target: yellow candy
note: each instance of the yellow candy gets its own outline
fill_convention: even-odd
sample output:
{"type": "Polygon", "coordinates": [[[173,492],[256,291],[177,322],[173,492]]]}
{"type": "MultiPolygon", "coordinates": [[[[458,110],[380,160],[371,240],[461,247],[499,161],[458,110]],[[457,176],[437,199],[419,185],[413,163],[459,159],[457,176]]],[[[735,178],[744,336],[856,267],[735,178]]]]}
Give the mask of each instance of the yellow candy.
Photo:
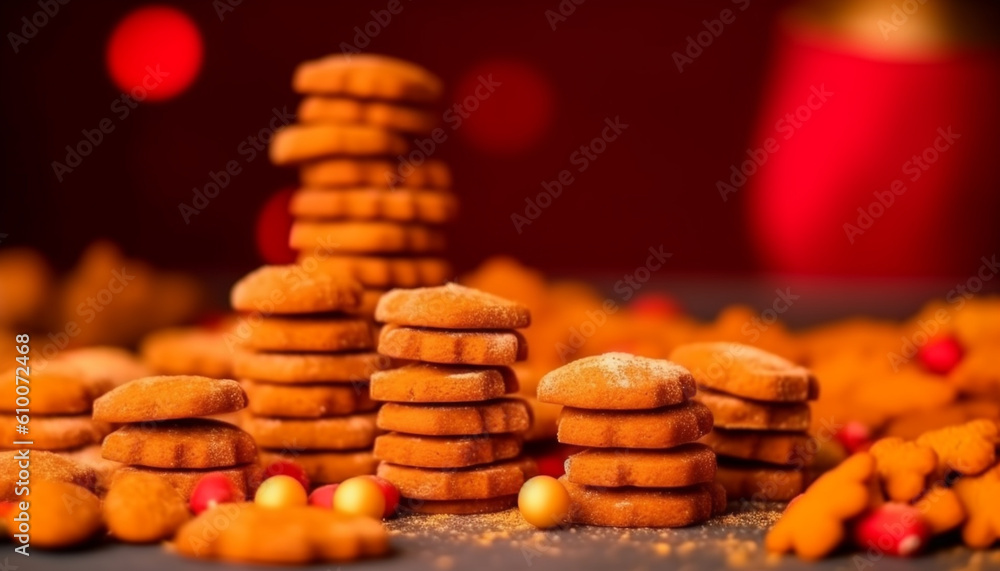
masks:
{"type": "Polygon", "coordinates": [[[289,476],[283,475],[276,475],[265,480],[258,489],[255,496],[255,502],[259,505],[268,507],[306,506],[308,499],[306,491],[299,481],[289,476]]]}
{"type": "Polygon", "coordinates": [[[381,519],[385,510],[385,497],[379,486],[369,478],[361,476],[348,479],[339,485],[333,495],[333,510],[346,514],[367,516],[377,519],[381,519]]]}
{"type": "Polygon", "coordinates": [[[518,496],[518,505],[520,512],[524,519],[536,527],[544,529],[554,527],[568,523],[571,504],[569,494],[561,483],[553,477],[544,475],[531,478],[522,487],[518,496]]]}

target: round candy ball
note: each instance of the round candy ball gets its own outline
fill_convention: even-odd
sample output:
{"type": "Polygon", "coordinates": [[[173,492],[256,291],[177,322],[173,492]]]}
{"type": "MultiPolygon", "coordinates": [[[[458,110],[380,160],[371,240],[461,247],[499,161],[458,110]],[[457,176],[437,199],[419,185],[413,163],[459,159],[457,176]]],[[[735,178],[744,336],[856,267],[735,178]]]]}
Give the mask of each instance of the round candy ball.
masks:
{"type": "Polygon", "coordinates": [[[387,518],[393,515],[398,507],[401,497],[398,488],[389,481],[381,477],[372,475],[368,477],[379,487],[383,494],[385,502],[383,517],[387,518]]]}
{"type": "Polygon", "coordinates": [[[218,504],[235,501],[236,491],[233,484],[223,473],[213,472],[201,477],[192,491],[189,502],[190,509],[196,515],[218,504]]]}
{"type": "Polygon", "coordinates": [[[541,475],[531,478],[522,487],[518,496],[518,506],[521,514],[526,521],[539,528],[545,529],[559,526],[568,523],[571,504],[570,497],[564,486],[554,477],[541,475]]]}
{"type": "Polygon", "coordinates": [[[309,494],[308,501],[309,505],[328,509],[332,509],[333,496],[339,484],[329,484],[318,487],[309,494]]]}
{"type": "Polygon", "coordinates": [[[299,481],[292,477],[283,475],[277,475],[267,479],[260,485],[255,496],[255,502],[259,505],[269,507],[305,506],[309,500],[305,489],[299,481]]]}
{"type": "Polygon", "coordinates": [[[333,497],[333,509],[338,512],[354,515],[362,515],[381,520],[385,511],[385,497],[381,488],[370,478],[361,476],[351,478],[341,483],[335,491],[333,497]]]}

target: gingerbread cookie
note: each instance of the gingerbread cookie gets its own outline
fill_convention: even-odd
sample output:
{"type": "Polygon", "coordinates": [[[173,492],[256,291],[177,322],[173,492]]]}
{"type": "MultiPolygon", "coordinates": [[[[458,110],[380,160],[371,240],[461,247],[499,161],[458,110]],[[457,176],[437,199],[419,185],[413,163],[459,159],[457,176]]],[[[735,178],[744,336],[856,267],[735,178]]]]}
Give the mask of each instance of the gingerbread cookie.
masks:
{"type": "Polygon", "coordinates": [[[243,340],[244,346],[259,351],[274,351],[335,352],[374,349],[374,330],[368,320],[353,318],[298,318],[265,317],[249,327],[249,333],[243,340]]]}
{"type": "Polygon", "coordinates": [[[421,500],[409,498],[401,498],[399,511],[406,513],[433,515],[437,514],[470,515],[492,513],[506,510],[517,506],[518,496],[514,495],[501,496],[493,498],[468,500],[421,500]]]}
{"type": "Polygon", "coordinates": [[[1000,430],[996,421],[980,419],[962,425],[944,428],[925,433],[916,440],[917,444],[932,448],[937,453],[939,470],[942,474],[949,469],[967,475],[976,475],[986,470],[996,462],[996,449],[1000,441],[1000,430]]]}
{"type": "Polygon", "coordinates": [[[807,403],[770,403],[748,400],[713,391],[702,389],[693,398],[705,405],[711,410],[714,418],[714,426],[729,429],[805,431],[809,428],[811,419],[810,408],[807,403]]]}
{"type": "Polygon", "coordinates": [[[984,549],[994,544],[1000,537],[1000,511],[997,507],[1000,503],[1000,466],[995,466],[980,475],[962,477],[952,486],[961,501],[968,516],[967,520],[962,530],[963,541],[969,548],[984,549]]]}
{"type": "Polygon", "coordinates": [[[376,99],[422,103],[434,102],[442,96],[444,87],[440,79],[424,68],[414,63],[382,55],[364,54],[341,55],[337,54],[302,63],[296,68],[293,79],[293,88],[297,93],[333,96],[344,96],[361,99],[376,99]]]}
{"type": "Polygon", "coordinates": [[[81,468],[96,473],[96,485],[92,490],[101,497],[106,493],[115,474],[121,467],[121,463],[109,460],[103,458],[100,444],[93,445],[69,451],[59,451],[58,455],[73,462],[81,468]]]}
{"type": "Polygon", "coordinates": [[[614,527],[683,527],[708,520],[725,505],[725,493],[713,484],[698,484],[687,488],[667,489],[599,488],[583,486],[572,482],[564,475],[559,479],[569,494],[571,501],[571,520],[578,524],[614,527]]]}
{"type": "Polygon", "coordinates": [[[111,379],[89,377],[81,370],[74,366],[57,362],[51,362],[43,369],[36,368],[29,378],[23,370],[17,375],[15,369],[4,372],[0,379],[0,413],[14,414],[16,409],[25,407],[17,405],[17,398],[24,395],[17,392],[20,385],[22,391],[30,390],[30,409],[33,414],[48,415],[67,415],[89,413],[94,400],[115,387],[111,379]],[[17,381],[18,376],[26,380],[23,384],[17,381]]]}
{"type": "MultiPolygon", "coordinates": [[[[369,288],[410,287],[441,284],[452,275],[451,265],[445,260],[439,258],[423,257],[413,258],[409,257],[399,258],[376,256],[333,255],[328,252],[307,250],[299,253],[300,264],[314,263],[318,271],[332,273],[336,275],[348,276],[369,288]]],[[[374,305],[368,314],[374,315],[374,305]]],[[[381,292],[376,302],[382,297],[381,292]]]]}
{"type": "Polygon", "coordinates": [[[311,124],[309,125],[289,125],[278,130],[271,140],[269,147],[269,155],[271,162],[277,165],[288,165],[333,156],[344,156],[401,155],[407,151],[408,145],[405,139],[399,135],[380,128],[366,125],[347,125],[311,124]]]}
{"type": "Polygon", "coordinates": [[[391,191],[375,188],[363,188],[350,190],[304,189],[292,195],[288,211],[298,219],[315,220],[389,220],[399,222],[418,222],[430,224],[441,224],[454,220],[458,209],[458,201],[453,193],[399,188],[391,191]]]}
{"type": "MultiPolygon", "coordinates": [[[[18,498],[18,502],[28,502],[28,517],[30,521],[30,548],[53,549],[61,549],[81,545],[95,538],[102,525],[100,499],[89,490],[68,482],[42,480],[32,482],[29,494],[18,498]]],[[[15,532],[12,526],[8,531],[12,536],[15,532]]]]}
{"type": "Polygon", "coordinates": [[[701,438],[700,442],[711,446],[719,456],[724,456],[781,465],[808,465],[814,454],[814,444],[808,434],[795,432],[772,432],[716,429],[701,438]]]}
{"type": "Polygon", "coordinates": [[[295,250],[320,250],[328,254],[345,253],[356,253],[360,254],[438,252],[444,249],[445,243],[444,234],[439,230],[416,224],[406,224],[384,221],[355,221],[321,222],[298,220],[292,223],[288,244],[295,250]]]}
{"type": "Polygon", "coordinates": [[[403,497],[421,500],[460,500],[483,499],[516,494],[527,479],[537,474],[537,468],[531,459],[520,459],[462,469],[444,470],[433,470],[390,464],[384,461],[378,466],[377,475],[390,481],[396,486],[403,497]]]}
{"type": "Polygon", "coordinates": [[[364,124],[411,134],[429,134],[440,121],[433,113],[421,109],[375,101],[363,101],[340,97],[309,96],[303,99],[298,108],[297,117],[301,123],[364,124]]]}
{"type": "Polygon", "coordinates": [[[690,370],[699,385],[721,392],[750,399],[771,402],[798,402],[815,399],[818,395],[818,384],[814,376],[808,370],[782,358],[757,348],[736,343],[711,342],[686,344],[675,348],[668,358],[690,370]]]}
{"type": "Polygon", "coordinates": [[[309,383],[322,382],[345,383],[367,381],[374,372],[388,368],[392,364],[390,360],[375,353],[309,354],[281,353],[257,353],[239,350],[234,356],[234,372],[238,377],[280,383],[309,383]]]}
{"type": "Polygon", "coordinates": [[[523,328],[530,325],[530,312],[525,306],[484,292],[452,283],[443,286],[404,290],[392,290],[382,297],[376,311],[376,320],[395,325],[444,329],[506,329],[523,328]]]}
{"type": "Polygon", "coordinates": [[[246,275],[232,287],[230,299],[232,307],[237,311],[283,314],[313,313],[335,311],[345,311],[357,308],[361,302],[362,288],[357,282],[328,274],[307,272],[303,267],[294,265],[264,266],[246,275]]]}
{"type": "Polygon", "coordinates": [[[878,474],[881,477],[886,494],[890,500],[900,502],[910,502],[922,494],[927,485],[928,478],[933,475],[938,466],[938,457],[934,450],[928,446],[894,437],[878,439],[868,450],[876,460],[878,474]]]}
{"type": "Polygon", "coordinates": [[[300,168],[300,179],[303,186],[309,188],[334,188],[373,187],[389,189],[400,187],[413,188],[446,189],[451,188],[452,180],[450,169],[445,162],[435,159],[429,159],[418,165],[399,163],[382,159],[328,159],[321,161],[303,164],[300,168]]]}
{"type": "Polygon", "coordinates": [[[257,450],[253,438],[238,427],[226,423],[208,419],[183,419],[163,422],[127,425],[110,434],[103,442],[102,453],[104,458],[130,465],[159,468],[207,469],[247,464],[257,460],[257,450]]]}
{"type": "Polygon", "coordinates": [[[375,425],[375,413],[305,420],[268,418],[245,415],[242,427],[253,436],[258,446],[265,448],[284,450],[342,450],[366,448],[371,446],[378,432],[375,425]]]}
{"type": "Polygon", "coordinates": [[[801,493],[806,487],[806,475],[803,469],[792,469],[750,462],[719,461],[716,480],[726,491],[728,499],[742,498],[754,501],[789,501],[801,493]]]}
{"type": "Polygon", "coordinates": [[[505,398],[473,404],[426,404],[414,405],[399,403],[386,403],[378,412],[378,427],[384,430],[428,436],[458,436],[518,432],[528,429],[531,421],[528,410],[523,401],[511,398],[505,398]]]}
{"type": "Polygon", "coordinates": [[[691,443],[664,450],[598,449],[588,449],[569,456],[566,462],[566,476],[569,481],[581,485],[605,487],[633,486],[637,487],[670,488],[689,486],[713,481],[716,473],[716,456],[711,449],[701,444],[691,443]]]}
{"type": "Polygon", "coordinates": [[[967,518],[967,512],[959,496],[954,489],[939,485],[933,485],[926,492],[914,505],[921,514],[923,520],[930,528],[931,533],[936,535],[950,531],[965,522],[967,518]]]}
{"type": "Polygon", "coordinates": [[[195,376],[157,376],[135,380],[119,387],[96,400],[93,407],[93,419],[113,423],[132,423],[161,420],[166,420],[215,415],[238,411],[246,406],[246,394],[236,381],[195,376]]]}
{"type": "Polygon", "coordinates": [[[70,483],[83,487],[93,492],[97,490],[98,476],[93,469],[55,453],[39,450],[30,450],[26,457],[17,451],[0,452],[0,501],[19,501],[16,491],[20,470],[30,467],[31,481],[54,481],[70,483]]]}
{"type": "Polygon", "coordinates": [[[543,376],[538,386],[538,398],[542,401],[576,408],[610,410],[637,410],[658,408],[683,403],[695,394],[696,388],[694,379],[686,369],[668,361],[636,356],[623,353],[607,353],[576,360],[543,376]]]}
{"type": "MultiPolygon", "coordinates": [[[[514,330],[494,331],[454,331],[385,325],[379,335],[378,349],[380,353],[394,358],[444,364],[479,365],[489,366],[508,365],[527,358],[527,342],[521,334],[514,330]]],[[[378,311],[375,319],[379,319],[378,311]]]]}
{"type": "Polygon", "coordinates": [[[507,367],[487,368],[459,367],[419,363],[414,364],[373,374],[371,380],[371,395],[374,400],[393,402],[423,402],[428,403],[473,402],[495,399],[518,390],[518,382],[512,371],[507,367]]]}
{"type": "Polygon", "coordinates": [[[126,478],[135,473],[148,474],[162,478],[178,492],[185,502],[190,498],[192,492],[200,479],[208,473],[220,473],[232,483],[235,494],[234,500],[239,501],[251,495],[262,480],[263,470],[255,464],[227,468],[219,468],[198,470],[192,469],[163,469],[128,466],[122,466],[115,474],[111,482],[112,488],[120,478],[126,478]]]}
{"type": "Polygon", "coordinates": [[[140,346],[140,353],[145,363],[159,375],[194,375],[215,378],[229,378],[232,373],[232,352],[226,341],[224,332],[192,327],[162,329],[149,334],[143,340],[140,346]]]}
{"type": "Polygon", "coordinates": [[[283,418],[316,418],[345,415],[376,410],[379,405],[370,398],[368,387],[363,384],[301,384],[287,385],[248,381],[243,381],[243,386],[247,393],[249,401],[248,410],[256,416],[283,418]]]}
{"type": "Polygon", "coordinates": [[[103,510],[104,520],[111,534],[119,540],[130,543],[150,543],[172,538],[178,529],[191,518],[186,500],[163,478],[153,474],[138,472],[131,472],[115,480],[103,501],[103,510]]]}
{"type": "Polygon", "coordinates": [[[522,449],[522,443],[520,437],[510,434],[498,434],[486,436],[455,437],[419,436],[393,432],[376,437],[373,454],[380,460],[398,465],[425,468],[462,468],[510,459],[519,455],[522,449]]]}
{"type": "Polygon", "coordinates": [[[706,406],[690,401],[677,406],[655,409],[635,411],[592,410],[564,407],[560,415],[558,434],[558,440],[562,443],[601,448],[615,447],[630,448],[667,448],[695,441],[712,430],[712,416],[706,406]]]}
{"type": "Polygon", "coordinates": [[[366,450],[360,451],[321,451],[317,452],[307,451],[303,452],[281,453],[263,450],[260,456],[260,460],[263,465],[282,460],[294,462],[304,470],[313,486],[331,483],[338,483],[355,476],[374,474],[378,463],[372,452],[366,450]]]}
{"type": "Polygon", "coordinates": [[[22,446],[36,450],[66,450],[98,443],[112,430],[106,422],[94,421],[88,414],[72,416],[31,417],[28,434],[18,434],[15,429],[18,424],[14,415],[0,415],[0,449],[10,449],[19,447],[12,442],[29,440],[34,444],[22,446]]]}

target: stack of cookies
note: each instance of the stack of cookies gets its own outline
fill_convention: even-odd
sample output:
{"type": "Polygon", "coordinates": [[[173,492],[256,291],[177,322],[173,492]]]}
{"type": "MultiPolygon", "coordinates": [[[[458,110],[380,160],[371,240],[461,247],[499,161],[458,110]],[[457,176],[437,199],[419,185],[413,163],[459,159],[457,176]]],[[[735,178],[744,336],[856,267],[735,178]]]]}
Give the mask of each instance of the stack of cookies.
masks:
{"type": "Polygon", "coordinates": [[[701,440],[712,447],[719,456],[718,481],[725,487],[730,497],[762,501],[787,501],[801,493],[808,483],[806,469],[816,451],[808,432],[811,419],[808,401],[818,398],[818,384],[811,372],[782,358],[754,347],[735,343],[716,342],[687,344],[675,348],[669,359],[689,368],[699,386],[696,399],[713,411],[715,429],[701,440]]]}
{"type": "Polygon", "coordinates": [[[256,447],[251,436],[236,426],[216,420],[199,417],[237,412],[246,406],[246,394],[236,381],[193,376],[160,376],[138,379],[124,384],[96,400],[93,409],[93,418],[98,421],[124,425],[106,438],[102,446],[102,454],[105,459],[124,464],[115,474],[115,480],[125,474],[138,472],[155,474],[164,478],[187,500],[199,479],[208,472],[220,472],[233,483],[239,499],[251,496],[260,479],[256,447]]]}
{"type": "Polygon", "coordinates": [[[712,414],[705,406],[691,399],[697,389],[694,380],[686,369],[669,361],[652,359],[621,353],[608,353],[574,361],[545,375],[538,386],[538,400],[564,406],[560,415],[557,438],[559,442],[589,448],[569,457],[566,462],[566,475],[560,479],[572,499],[571,519],[574,523],[618,527],[679,527],[703,522],[726,508],[725,491],[713,482],[716,472],[716,457],[710,447],[694,442],[712,430],[712,414]]]}
{"type": "Polygon", "coordinates": [[[463,514],[495,512],[515,506],[521,485],[537,471],[532,461],[522,456],[522,432],[530,428],[530,414],[524,401],[504,396],[518,390],[517,378],[508,366],[526,357],[527,348],[523,337],[514,329],[528,326],[531,318],[527,308],[504,299],[454,284],[436,287],[389,291],[379,302],[375,319],[386,324],[380,333],[379,352],[387,357],[414,362],[400,368],[374,374],[371,381],[372,398],[387,402],[378,413],[378,427],[391,432],[377,438],[374,453],[380,461],[377,474],[395,484],[403,497],[402,508],[413,512],[463,514]]]}
{"type": "Polygon", "coordinates": [[[389,362],[374,352],[374,335],[370,319],[354,315],[363,300],[362,288],[357,282],[323,273],[308,273],[298,266],[264,266],[241,279],[231,290],[231,305],[246,316],[237,332],[244,348],[234,355],[234,370],[249,395],[249,407],[241,422],[262,449],[261,459],[265,464],[281,459],[297,462],[315,484],[336,483],[357,475],[374,474],[376,463],[370,451],[376,434],[374,413],[378,406],[369,397],[368,382],[372,373],[387,367],[389,362]]]}

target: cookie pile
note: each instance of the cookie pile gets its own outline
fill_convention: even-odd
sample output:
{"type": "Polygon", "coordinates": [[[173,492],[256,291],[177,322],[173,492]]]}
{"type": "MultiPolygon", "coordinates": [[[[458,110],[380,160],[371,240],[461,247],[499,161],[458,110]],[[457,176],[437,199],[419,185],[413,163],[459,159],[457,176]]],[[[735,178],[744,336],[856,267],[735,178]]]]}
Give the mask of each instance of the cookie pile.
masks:
{"type": "Polygon", "coordinates": [[[713,482],[716,472],[716,457],[710,447],[694,442],[712,430],[712,414],[706,406],[690,399],[696,392],[695,382],[688,370],[671,362],[619,353],[608,353],[574,361],[545,375],[538,385],[538,400],[563,406],[558,425],[557,441],[588,448],[566,459],[566,475],[560,479],[572,499],[570,518],[574,523],[621,527],[677,527],[700,523],[725,510],[726,496],[721,487],[713,482]]]}
{"type": "Polygon", "coordinates": [[[366,288],[365,308],[370,316],[378,297],[388,288],[436,285],[444,283],[452,274],[451,266],[439,256],[446,242],[440,226],[452,220],[458,210],[448,166],[425,151],[436,147],[446,135],[432,106],[438,103],[443,91],[441,80],[419,65],[389,57],[368,54],[345,56],[340,54],[302,63],[293,74],[293,90],[305,96],[298,109],[297,122],[276,132],[268,150],[274,164],[300,167],[301,188],[291,198],[290,211],[294,218],[289,245],[299,252],[300,265],[357,280],[366,288]]]}
{"type": "Polygon", "coordinates": [[[381,331],[378,349],[383,356],[414,362],[400,368],[374,374],[371,386],[373,399],[387,402],[378,413],[378,427],[391,432],[376,439],[375,454],[380,461],[377,474],[393,483],[403,496],[402,509],[418,513],[472,514],[498,511],[515,506],[521,485],[537,471],[532,461],[522,456],[522,432],[530,428],[530,414],[523,400],[504,396],[518,390],[517,378],[508,366],[527,357],[525,340],[515,329],[529,326],[531,316],[525,307],[498,297],[454,284],[436,287],[389,291],[378,303],[375,319],[386,324],[381,331]]]}
{"type": "Polygon", "coordinates": [[[374,351],[374,330],[369,319],[354,314],[363,302],[362,287],[355,281],[325,273],[307,272],[298,266],[264,266],[242,278],[231,290],[231,305],[245,316],[241,339],[244,349],[235,353],[233,367],[248,395],[250,405],[240,424],[255,438],[264,464],[283,459],[299,463],[314,484],[337,483],[354,476],[374,473],[376,463],[370,451],[375,437],[375,404],[369,397],[368,382],[372,373],[391,365],[374,351]]]}
{"type": "Polygon", "coordinates": [[[818,384],[811,372],[771,353],[746,345],[719,342],[686,344],[675,348],[669,359],[689,368],[699,387],[696,399],[713,411],[715,429],[701,440],[712,447],[719,456],[718,481],[725,487],[730,497],[756,500],[787,501],[800,494],[807,484],[807,468],[815,449],[808,431],[811,419],[808,401],[818,397],[818,384]]]}
{"type": "Polygon", "coordinates": [[[236,381],[193,376],[155,376],[131,381],[109,392],[94,402],[93,417],[98,421],[124,425],[106,438],[102,446],[102,454],[105,459],[124,464],[114,475],[115,480],[131,473],[148,473],[162,477],[187,501],[198,480],[208,472],[220,472],[232,482],[239,496],[251,495],[260,478],[257,461],[257,449],[251,436],[236,426],[224,422],[200,417],[237,412],[246,406],[246,394],[236,381]]]}

